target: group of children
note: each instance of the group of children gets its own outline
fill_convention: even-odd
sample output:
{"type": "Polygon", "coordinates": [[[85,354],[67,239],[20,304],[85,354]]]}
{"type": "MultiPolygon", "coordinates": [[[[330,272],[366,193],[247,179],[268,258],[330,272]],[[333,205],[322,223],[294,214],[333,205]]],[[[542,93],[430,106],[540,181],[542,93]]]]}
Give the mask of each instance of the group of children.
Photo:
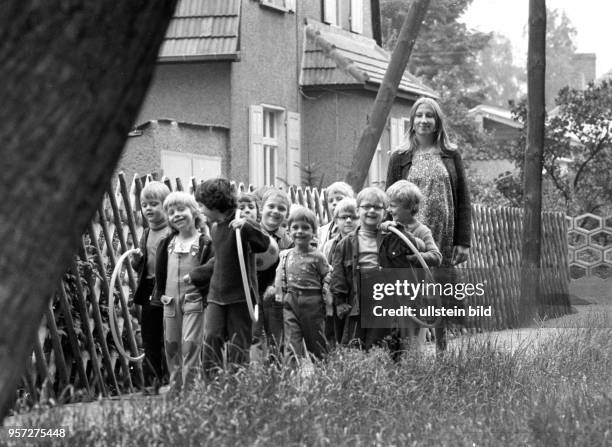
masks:
{"type": "MultiPolygon", "coordinates": [[[[201,366],[208,376],[217,368],[257,360],[278,358],[281,354],[293,358],[309,354],[321,360],[332,345],[355,343],[366,349],[384,340],[392,330],[363,328],[360,319],[360,273],[381,267],[418,267],[417,255],[404,245],[397,243],[397,236],[387,230],[392,224],[408,237],[428,265],[440,265],[441,255],[428,228],[415,219],[422,196],[415,184],[400,180],[385,192],[378,188],[365,188],[355,197],[349,185],[339,181],[327,187],[327,205],[334,219],[319,229],[316,215],[305,207],[292,205],[286,193],[271,187],[255,193],[234,193],[226,179],[213,179],[200,183],[193,196],[185,192],[172,192],[161,182],[148,182],[141,194],[141,209],[148,224],[140,243],[140,255],[133,260],[140,279],[134,298],[135,303],[141,305],[142,333],[148,384],[160,384],[169,376],[171,389],[178,390],[192,385],[201,366]],[[250,294],[259,302],[259,317],[255,323],[250,318],[237,251],[244,252],[250,294]],[[236,231],[240,232],[243,247],[237,247],[236,231]],[[393,220],[385,222],[389,212],[393,220]]],[[[418,327],[402,334],[416,339],[418,327]]]]}

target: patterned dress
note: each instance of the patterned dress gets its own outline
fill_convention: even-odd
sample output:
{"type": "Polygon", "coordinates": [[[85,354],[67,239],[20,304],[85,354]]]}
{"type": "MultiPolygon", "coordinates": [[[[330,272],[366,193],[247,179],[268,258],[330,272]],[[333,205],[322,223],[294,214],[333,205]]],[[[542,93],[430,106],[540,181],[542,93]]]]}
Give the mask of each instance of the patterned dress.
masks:
{"type": "Polygon", "coordinates": [[[419,187],[425,198],[420,205],[417,219],[431,229],[434,240],[442,255],[442,267],[451,267],[454,233],[454,211],[452,189],[449,174],[442,161],[439,153],[421,153],[417,151],[413,155],[412,166],[406,179],[419,187]]]}

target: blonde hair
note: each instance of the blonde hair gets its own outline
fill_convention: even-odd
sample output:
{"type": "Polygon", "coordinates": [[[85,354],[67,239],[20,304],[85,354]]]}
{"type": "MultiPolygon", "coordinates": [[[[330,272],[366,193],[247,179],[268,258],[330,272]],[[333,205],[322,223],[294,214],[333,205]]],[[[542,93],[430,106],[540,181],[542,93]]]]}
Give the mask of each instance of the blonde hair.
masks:
{"type": "Polygon", "coordinates": [[[382,189],[375,187],[367,187],[360,191],[356,199],[357,206],[359,207],[365,198],[374,197],[378,201],[382,202],[385,209],[389,207],[389,199],[386,193],[382,189]]]}
{"type": "Polygon", "coordinates": [[[411,210],[413,216],[419,211],[419,205],[424,198],[422,193],[418,186],[413,183],[406,180],[399,180],[389,187],[386,192],[391,201],[397,201],[403,206],[411,210]]]}
{"type": "Polygon", "coordinates": [[[141,192],[140,196],[140,200],[149,200],[151,199],[158,200],[163,203],[166,198],[171,192],[167,185],[162,182],[158,181],[151,181],[145,185],[141,192]]]}
{"type": "MultiPolygon", "coordinates": [[[[187,208],[191,211],[194,221],[196,228],[200,228],[200,226],[203,221],[202,217],[199,210],[198,205],[194,197],[190,194],[186,192],[182,191],[176,191],[170,193],[166,198],[163,203],[164,210],[168,215],[168,211],[171,206],[182,206],[187,208]]],[[[176,230],[172,225],[169,221],[170,226],[175,230],[176,230]]]]}
{"type": "Polygon", "coordinates": [[[345,197],[349,197],[354,198],[354,192],[351,186],[346,183],[341,181],[337,181],[329,185],[326,189],[327,198],[332,194],[339,193],[345,197]]]}
{"type": "Polygon", "coordinates": [[[346,197],[338,202],[334,211],[334,218],[336,218],[343,212],[349,212],[353,214],[357,215],[357,204],[355,199],[350,197],[346,197]]]}
{"type": "Polygon", "coordinates": [[[438,102],[431,98],[427,97],[420,97],[413,105],[409,113],[409,130],[404,136],[404,142],[398,150],[402,152],[414,151],[419,146],[414,127],[414,122],[417,110],[423,104],[428,105],[433,109],[435,116],[434,143],[443,151],[450,152],[456,149],[455,145],[451,142],[446,129],[446,118],[442,111],[438,102]]]}
{"type": "Polygon", "coordinates": [[[287,210],[287,217],[289,214],[291,203],[289,198],[287,194],[283,191],[277,188],[272,187],[265,190],[262,195],[261,204],[263,210],[264,205],[269,201],[276,201],[281,203],[285,205],[287,210]]]}

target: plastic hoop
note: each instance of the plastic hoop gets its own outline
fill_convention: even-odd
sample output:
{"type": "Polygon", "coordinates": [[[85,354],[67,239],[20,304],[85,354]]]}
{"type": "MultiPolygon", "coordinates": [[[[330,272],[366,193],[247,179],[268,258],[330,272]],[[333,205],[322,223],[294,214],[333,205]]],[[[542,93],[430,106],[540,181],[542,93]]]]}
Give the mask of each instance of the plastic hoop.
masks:
{"type": "MultiPolygon", "coordinates": [[[[430,270],[423,258],[420,254],[418,250],[410,240],[400,231],[396,227],[391,226],[387,229],[393,233],[401,239],[413,252],[416,256],[421,266],[424,270],[427,276],[428,281],[434,281],[433,275],[430,270]]],[[[440,315],[436,318],[433,323],[427,323],[417,317],[412,316],[408,314],[408,317],[420,326],[426,328],[433,328],[437,327],[441,319],[440,315]]]]}
{"type": "Polygon", "coordinates": [[[114,296],[115,282],[121,270],[123,263],[128,256],[138,251],[139,250],[134,248],[123,253],[117,261],[110,280],[109,289],[109,308],[108,312],[109,316],[111,333],[117,349],[122,356],[128,360],[134,362],[143,360],[145,356],[144,353],[136,357],[134,357],[125,351],[125,350],[118,334],[117,335],[114,296]]]}
{"type": "MultiPolygon", "coordinates": [[[[236,234],[237,247],[239,266],[240,266],[242,282],[246,300],[250,316],[253,322],[257,322],[259,313],[258,310],[258,303],[253,304],[253,300],[250,289],[244,256],[242,248],[242,240],[239,227],[235,230],[236,234]]],[[[240,218],[240,212],[238,209],[236,212],[236,218],[240,218]]]]}

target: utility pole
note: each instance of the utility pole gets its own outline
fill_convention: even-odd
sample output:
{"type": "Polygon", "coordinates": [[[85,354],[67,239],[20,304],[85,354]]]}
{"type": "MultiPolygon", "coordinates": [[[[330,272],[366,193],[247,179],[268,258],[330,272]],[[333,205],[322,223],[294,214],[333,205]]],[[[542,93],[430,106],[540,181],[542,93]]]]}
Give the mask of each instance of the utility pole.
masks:
{"type": "Polygon", "coordinates": [[[521,295],[519,323],[530,323],[537,315],[538,306],[541,259],[541,229],[543,149],[544,143],[545,113],[546,17],[546,5],[545,0],[529,0],[529,33],[527,71],[528,75],[528,91],[527,144],[525,156],[523,185],[524,193],[524,210],[522,244],[521,287],[521,295]]]}
{"type": "Polygon", "coordinates": [[[356,191],[360,191],[364,183],[378,143],[397,92],[398,87],[408,62],[423,19],[429,6],[430,0],[412,0],[408,12],[399,34],[397,44],[393,51],[383,80],[378,91],[367,125],[362,134],[350,169],[344,180],[356,191]]]}

